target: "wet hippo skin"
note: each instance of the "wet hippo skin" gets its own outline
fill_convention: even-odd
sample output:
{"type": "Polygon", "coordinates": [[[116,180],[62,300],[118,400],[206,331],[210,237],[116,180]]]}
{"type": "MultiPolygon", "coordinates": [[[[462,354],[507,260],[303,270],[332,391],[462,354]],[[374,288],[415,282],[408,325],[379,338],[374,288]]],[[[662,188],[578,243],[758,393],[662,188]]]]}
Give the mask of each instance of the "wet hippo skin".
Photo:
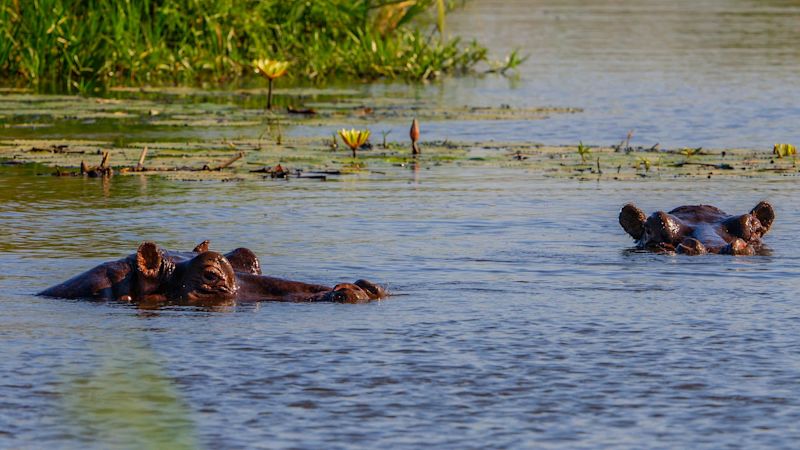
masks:
{"type": "Polygon", "coordinates": [[[246,248],[238,248],[226,254],[209,251],[208,240],[193,248],[193,252],[167,252],[152,242],[145,242],[140,245],[136,253],[120,260],[101,264],[62,283],[42,291],[37,295],[65,298],[81,298],[128,301],[144,305],[170,304],[208,306],[231,304],[237,302],[277,301],[361,303],[387,296],[385,289],[365,280],[340,284],[333,287],[275,278],[262,275],[260,263],[256,255],[246,248]]]}
{"type": "Polygon", "coordinates": [[[749,213],[735,216],[728,214],[713,206],[707,205],[691,205],[678,207],[668,212],[658,211],[647,217],[644,212],[632,204],[626,204],[620,212],[619,221],[623,229],[636,240],[637,248],[660,252],[674,252],[690,255],[697,255],[711,253],[737,255],[752,255],[765,253],[761,238],[767,233],[775,219],[774,208],[768,202],[760,202],[749,213]]]}

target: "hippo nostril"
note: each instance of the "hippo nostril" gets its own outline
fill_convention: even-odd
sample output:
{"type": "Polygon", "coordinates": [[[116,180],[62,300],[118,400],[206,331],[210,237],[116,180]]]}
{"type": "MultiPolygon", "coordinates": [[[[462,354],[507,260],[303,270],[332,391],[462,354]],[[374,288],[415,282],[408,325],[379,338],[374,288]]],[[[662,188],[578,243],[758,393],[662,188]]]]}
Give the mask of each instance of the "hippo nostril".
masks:
{"type": "Polygon", "coordinates": [[[645,235],[649,244],[669,244],[674,245],[678,243],[684,234],[681,224],[674,218],[665,212],[659,211],[651,215],[647,220],[645,224],[645,235]]]}
{"type": "Polygon", "coordinates": [[[754,248],[741,239],[737,238],[726,246],[721,249],[720,253],[722,254],[737,255],[741,256],[742,255],[751,256],[755,254],[754,248]]]}

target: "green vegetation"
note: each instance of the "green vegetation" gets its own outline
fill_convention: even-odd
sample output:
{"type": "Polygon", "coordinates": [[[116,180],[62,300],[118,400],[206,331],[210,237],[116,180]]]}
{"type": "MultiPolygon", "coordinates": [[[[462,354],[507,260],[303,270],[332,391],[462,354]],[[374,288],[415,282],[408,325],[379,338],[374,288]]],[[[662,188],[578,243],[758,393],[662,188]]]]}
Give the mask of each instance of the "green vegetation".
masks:
{"type": "Polygon", "coordinates": [[[508,71],[517,69],[518,67],[528,59],[528,56],[521,56],[518,50],[515,49],[506,57],[504,61],[490,61],[489,64],[490,68],[487,72],[494,73],[506,74],[508,71]]]}
{"type": "Polygon", "coordinates": [[[456,38],[444,38],[444,2],[440,0],[319,0],[310,1],[250,0],[0,0],[0,76],[7,80],[18,80],[17,84],[47,90],[88,93],[119,85],[225,83],[256,75],[251,64],[253,60],[264,58],[291,62],[290,78],[315,82],[335,78],[345,78],[369,81],[380,78],[428,80],[444,74],[467,72],[486,59],[486,49],[474,42],[464,45],[456,38]],[[434,25],[426,25],[429,10],[437,16],[434,25]]]}
{"type": "Polygon", "coordinates": [[[640,167],[642,167],[646,173],[650,171],[651,166],[653,165],[649,157],[639,156],[636,158],[636,162],[634,167],[638,169],[640,167]]]}
{"type": "Polygon", "coordinates": [[[109,175],[159,176],[183,180],[218,180],[222,181],[299,178],[334,181],[379,176],[402,176],[407,170],[419,171],[445,165],[473,167],[477,169],[518,168],[537,176],[611,180],[728,177],[799,177],[795,157],[777,158],[770,149],[719,149],[636,147],[590,145],[552,146],[531,142],[460,141],[420,141],[420,131],[435,121],[532,120],[553,114],[574,113],[570,108],[452,107],[431,104],[429,98],[371,97],[367,108],[360,92],[315,88],[281,88],[281,94],[307,99],[302,107],[315,109],[315,114],[295,114],[278,108],[270,113],[228,100],[234,97],[261,99],[267,89],[214,90],[181,88],[114,89],[122,98],[102,98],[10,92],[0,96],[0,121],[4,130],[0,139],[0,173],[21,169],[27,173],[54,174],[69,179],[77,175],[109,179],[109,175]],[[384,128],[383,145],[367,145],[370,127],[384,128]],[[408,135],[387,135],[388,127],[405,127],[412,122],[408,135]],[[289,132],[297,126],[320,130],[311,134],[289,132]],[[125,98],[131,90],[137,94],[125,98]]]}
{"type": "Polygon", "coordinates": [[[589,157],[591,153],[591,151],[588,146],[586,146],[580,141],[578,146],[577,146],[576,150],[580,157],[582,163],[586,163],[587,159],[588,155],[589,157]]]}
{"type": "Polygon", "coordinates": [[[694,156],[701,154],[702,148],[703,147],[692,148],[686,147],[682,149],[679,153],[686,157],[687,160],[694,156]]]}

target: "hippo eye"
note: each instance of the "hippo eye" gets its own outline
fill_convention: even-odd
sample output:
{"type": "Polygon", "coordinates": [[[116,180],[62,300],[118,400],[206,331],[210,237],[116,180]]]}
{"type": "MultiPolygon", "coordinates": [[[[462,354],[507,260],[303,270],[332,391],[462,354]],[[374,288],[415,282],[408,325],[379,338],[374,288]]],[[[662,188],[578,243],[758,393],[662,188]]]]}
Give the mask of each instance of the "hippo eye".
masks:
{"type": "Polygon", "coordinates": [[[216,272],[212,271],[208,271],[204,272],[203,277],[204,281],[211,283],[218,281],[220,277],[216,272]]]}

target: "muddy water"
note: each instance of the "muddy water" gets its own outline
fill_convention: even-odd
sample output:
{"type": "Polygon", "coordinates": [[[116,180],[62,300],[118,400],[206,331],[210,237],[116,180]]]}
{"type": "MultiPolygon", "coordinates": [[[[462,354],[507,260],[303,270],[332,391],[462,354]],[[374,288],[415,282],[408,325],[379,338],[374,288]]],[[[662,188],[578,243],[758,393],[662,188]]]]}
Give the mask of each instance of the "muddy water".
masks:
{"type": "Polygon", "coordinates": [[[0,229],[5,230],[0,257],[0,374],[0,440],[13,447],[106,447],[128,442],[176,447],[243,448],[252,446],[326,448],[439,446],[448,448],[575,447],[789,447],[800,438],[800,359],[796,297],[800,267],[794,182],[659,182],[603,183],[537,179],[520,171],[498,170],[483,172],[445,167],[418,173],[399,169],[382,176],[322,184],[307,182],[188,183],[141,177],[117,177],[105,184],[99,180],[21,176],[6,172],[0,178],[0,229]],[[386,283],[397,296],[371,305],[283,304],[243,305],[223,311],[171,310],[144,312],[122,305],[54,300],[29,295],[102,261],[128,254],[145,237],[171,248],[187,249],[206,238],[220,251],[245,244],[259,254],[269,274],[329,283],[363,277],[386,283]],[[764,197],[775,203],[779,218],[767,239],[772,257],[672,257],[628,253],[631,242],[615,222],[620,204],[634,199],[646,210],[714,199],[726,210],[742,212],[764,197]]]}
{"type": "MultiPolygon", "coordinates": [[[[592,182],[538,178],[519,170],[447,167],[412,172],[402,169],[330,182],[182,182],[134,176],[104,181],[31,175],[12,168],[0,174],[0,448],[89,447],[235,448],[270,447],[329,448],[419,447],[466,448],[555,447],[560,448],[793,447],[800,437],[800,358],[796,296],[800,283],[796,182],[747,180],[592,182]],[[170,248],[189,249],[204,238],[221,251],[245,244],[259,254],[268,274],[327,283],[364,277],[387,284],[396,297],[369,305],[245,304],[218,312],[178,309],[144,312],[125,305],[42,299],[30,294],[99,263],[128,254],[145,238],[170,248]],[[659,256],[627,252],[631,243],[615,222],[619,206],[633,200],[646,210],[710,201],[731,212],[744,212],[761,199],[773,201],[779,217],[767,239],[773,255],[753,258],[659,256]]],[[[759,148],[777,141],[797,141],[797,47],[792,32],[798,17],[798,2],[569,2],[477,1],[449,19],[452,31],[479,36],[499,51],[518,45],[531,55],[518,81],[493,78],[451,81],[410,91],[445,103],[579,106],[585,113],[532,122],[426,123],[426,137],[613,143],[635,128],[634,144],[730,146],[759,148]]],[[[51,135],[91,136],[95,124],[42,129],[51,135]]],[[[148,129],[117,126],[110,135],[134,139],[148,129]]],[[[410,92],[396,86],[376,86],[367,92],[410,92]]],[[[393,136],[404,136],[408,125],[376,125],[397,128],[393,136]]],[[[211,130],[201,136],[214,139],[225,132],[211,130]]]]}

